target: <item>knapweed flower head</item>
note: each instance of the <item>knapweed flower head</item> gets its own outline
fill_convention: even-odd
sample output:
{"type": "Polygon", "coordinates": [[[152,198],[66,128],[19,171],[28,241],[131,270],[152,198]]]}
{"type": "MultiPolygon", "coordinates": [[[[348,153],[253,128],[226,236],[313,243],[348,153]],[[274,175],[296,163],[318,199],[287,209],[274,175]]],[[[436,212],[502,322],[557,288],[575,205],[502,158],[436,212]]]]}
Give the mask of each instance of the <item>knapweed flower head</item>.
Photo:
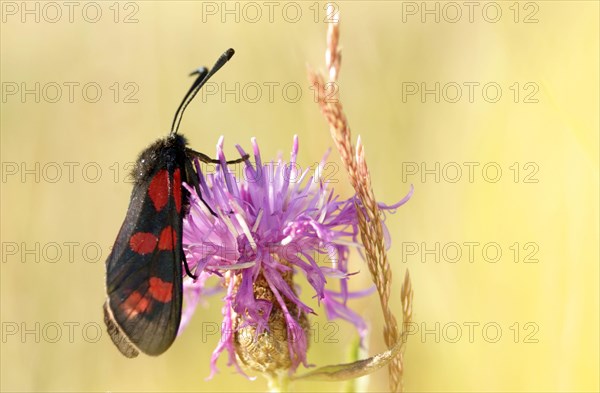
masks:
{"type": "MultiPolygon", "coordinates": [[[[358,236],[357,203],[355,198],[341,199],[321,176],[325,160],[316,169],[302,171],[296,162],[299,144],[295,136],[289,162],[279,160],[263,163],[257,141],[252,139],[253,157],[245,161],[240,174],[235,174],[225,161],[222,137],[216,147],[219,162],[212,173],[204,173],[196,162],[202,200],[194,188],[190,187],[190,210],[183,223],[183,243],[188,265],[199,278],[183,280],[185,305],[181,327],[185,327],[200,300],[216,289],[206,287],[207,279],[212,276],[219,277],[219,287],[225,290],[220,341],[211,358],[211,378],[217,370],[216,361],[225,350],[228,354],[229,362],[245,375],[243,369],[273,375],[294,371],[301,364],[308,367],[307,356],[309,333],[307,315],[317,313],[299,298],[297,286],[301,279],[306,279],[329,319],[343,319],[353,324],[362,340],[367,332],[367,324],[347,303],[348,299],[367,294],[369,290],[354,293],[348,290],[348,280],[352,274],[348,269],[349,247],[359,247],[358,236]],[[336,288],[330,288],[329,282],[337,282],[336,288]]],[[[394,206],[379,205],[382,210],[394,209],[406,202],[408,196],[394,206]]],[[[242,147],[236,146],[241,156],[247,156],[242,147]]]]}

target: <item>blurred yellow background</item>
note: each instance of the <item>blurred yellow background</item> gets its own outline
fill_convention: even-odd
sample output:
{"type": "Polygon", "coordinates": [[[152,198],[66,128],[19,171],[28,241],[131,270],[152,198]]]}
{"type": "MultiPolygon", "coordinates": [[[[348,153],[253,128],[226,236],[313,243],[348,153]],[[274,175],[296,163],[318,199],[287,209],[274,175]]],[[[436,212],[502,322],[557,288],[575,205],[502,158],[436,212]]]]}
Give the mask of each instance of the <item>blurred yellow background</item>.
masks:
{"type": "MultiPolygon", "coordinates": [[[[409,269],[414,283],[414,323],[404,359],[406,391],[598,391],[599,348],[598,179],[599,5],[592,1],[476,2],[472,4],[436,2],[339,2],[343,55],[339,89],[354,135],[363,137],[377,198],[389,204],[402,198],[413,183],[414,197],[386,221],[393,239],[390,254],[395,279],[393,308],[400,314],[399,290],[404,270],[409,269]]],[[[123,358],[105,335],[101,309],[104,298],[104,261],[125,215],[132,186],[125,180],[129,164],[148,143],[167,134],[175,109],[192,80],[186,75],[200,65],[210,66],[227,47],[234,47],[237,55],[212,79],[211,91],[192,102],[180,128],[194,148],[213,155],[218,136],[226,135],[226,153],[235,156],[235,142],[249,149],[251,136],[258,138],[264,158],[289,153],[293,134],[300,135],[300,165],[311,166],[333,145],[306,78],[307,63],[323,70],[327,14],[323,2],[259,3],[167,1],[43,3],[3,1],[1,31],[1,159],[2,163],[1,220],[1,391],[264,391],[265,380],[248,381],[226,366],[226,356],[219,361],[220,373],[208,383],[209,359],[219,336],[206,334],[206,324],[220,321],[220,296],[210,298],[172,348],[160,357],[123,358]]],[[[347,361],[348,344],[357,334],[343,321],[332,331],[320,311],[308,358],[316,366],[347,361]]],[[[371,324],[370,354],[383,350],[381,313],[374,296],[351,303],[371,324]]],[[[362,272],[351,279],[354,289],[370,285],[367,270],[355,252],[350,267],[362,272]]],[[[386,369],[372,375],[366,387],[372,391],[387,391],[386,369]]],[[[331,383],[297,383],[297,390],[337,391],[341,387],[331,383]]],[[[342,170],[331,175],[341,196],[352,195],[342,170]]],[[[335,151],[329,160],[339,165],[335,151]]]]}

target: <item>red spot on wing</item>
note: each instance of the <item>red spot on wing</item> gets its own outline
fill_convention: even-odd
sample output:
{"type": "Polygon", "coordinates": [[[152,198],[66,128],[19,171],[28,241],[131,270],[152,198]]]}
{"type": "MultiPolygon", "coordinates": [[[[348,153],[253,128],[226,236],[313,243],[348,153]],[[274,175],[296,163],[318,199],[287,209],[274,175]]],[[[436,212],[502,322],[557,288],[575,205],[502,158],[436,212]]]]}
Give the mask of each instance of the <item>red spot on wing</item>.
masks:
{"type": "Polygon", "coordinates": [[[170,282],[166,282],[157,277],[150,277],[149,282],[149,292],[152,297],[156,300],[160,302],[165,303],[171,301],[172,295],[173,284],[170,282]]]}
{"type": "Polygon", "coordinates": [[[137,232],[131,236],[129,243],[132,250],[137,253],[143,255],[153,252],[156,246],[158,240],[155,235],[151,233],[143,232],[137,232]]]}
{"type": "Polygon", "coordinates": [[[182,192],[181,173],[179,168],[178,168],[174,170],[173,179],[173,194],[175,202],[177,212],[179,213],[181,212],[182,196],[181,194],[182,192]]]}
{"type": "Polygon", "coordinates": [[[158,244],[159,250],[173,250],[176,242],[177,242],[177,234],[171,226],[168,226],[162,230],[158,244]]]}
{"type": "Polygon", "coordinates": [[[138,314],[146,312],[149,308],[151,303],[147,297],[143,296],[137,291],[133,291],[122,304],[121,306],[126,314],[127,314],[129,319],[137,316],[138,314]]]}
{"type": "Polygon", "coordinates": [[[168,202],[169,194],[169,175],[167,170],[160,170],[152,179],[149,186],[148,191],[149,196],[154,204],[156,211],[161,211],[168,202]]]}

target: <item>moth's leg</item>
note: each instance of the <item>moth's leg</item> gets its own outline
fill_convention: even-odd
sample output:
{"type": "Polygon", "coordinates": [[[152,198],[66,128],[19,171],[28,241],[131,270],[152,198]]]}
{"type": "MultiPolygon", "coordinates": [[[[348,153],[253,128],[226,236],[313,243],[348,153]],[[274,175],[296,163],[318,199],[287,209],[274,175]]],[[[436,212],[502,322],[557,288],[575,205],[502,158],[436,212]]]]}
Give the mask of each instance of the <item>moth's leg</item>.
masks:
{"type": "MultiPolygon", "coordinates": [[[[220,164],[220,161],[218,159],[214,159],[210,157],[203,153],[195,151],[191,149],[187,148],[186,150],[189,156],[197,158],[201,161],[207,163],[220,164]]],[[[237,164],[246,161],[249,157],[248,153],[241,158],[234,160],[226,161],[226,163],[230,165],[235,164],[237,164]]]]}
{"type": "Polygon", "coordinates": [[[199,277],[190,272],[191,271],[188,265],[186,257],[182,246],[181,251],[181,253],[185,271],[188,276],[195,280],[199,277]]]}
{"type": "Polygon", "coordinates": [[[203,203],[209,211],[213,216],[217,217],[217,214],[213,210],[203,198],[197,176],[192,164],[192,160],[186,160],[185,164],[186,180],[187,183],[193,185],[196,191],[198,196],[203,203]]]}

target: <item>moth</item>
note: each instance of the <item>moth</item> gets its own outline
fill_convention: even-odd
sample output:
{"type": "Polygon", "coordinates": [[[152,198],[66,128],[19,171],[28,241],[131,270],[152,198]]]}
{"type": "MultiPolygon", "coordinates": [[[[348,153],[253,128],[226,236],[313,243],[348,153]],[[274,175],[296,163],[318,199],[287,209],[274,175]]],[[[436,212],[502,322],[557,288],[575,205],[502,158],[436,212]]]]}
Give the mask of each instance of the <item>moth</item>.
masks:
{"type": "MultiPolygon", "coordinates": [[[[212,214],[217,215],[202,198],[196,173],[192,162],[196,159],[204,162],[219,163],[206,155],[188,148],[186,138],[177,132],[185,109],[204,85],[234,54],[234,49],[227,49],[210,70],[203,67],[192,73],[198,75],[184,97],[175,114],[169,135],[153,143],[140,154],[133,171],[134,184],[127,213],[106,264],[106,283],[107,299],[104,305],[104,320],[111,339],[124,356],[131,358],[136,357],[140,352],[154,356],[162,354],[171,346],[176,337],[180,323],[182,307],[182,264],[187,275],[196,279],[189,269],[182,246],[182,226],[189,200],[189,192],[181,185],[184,181],[195,188],[203,203],[212,214]]],[[[227,162],[234,165],[247,158],[227,162]]]]}

